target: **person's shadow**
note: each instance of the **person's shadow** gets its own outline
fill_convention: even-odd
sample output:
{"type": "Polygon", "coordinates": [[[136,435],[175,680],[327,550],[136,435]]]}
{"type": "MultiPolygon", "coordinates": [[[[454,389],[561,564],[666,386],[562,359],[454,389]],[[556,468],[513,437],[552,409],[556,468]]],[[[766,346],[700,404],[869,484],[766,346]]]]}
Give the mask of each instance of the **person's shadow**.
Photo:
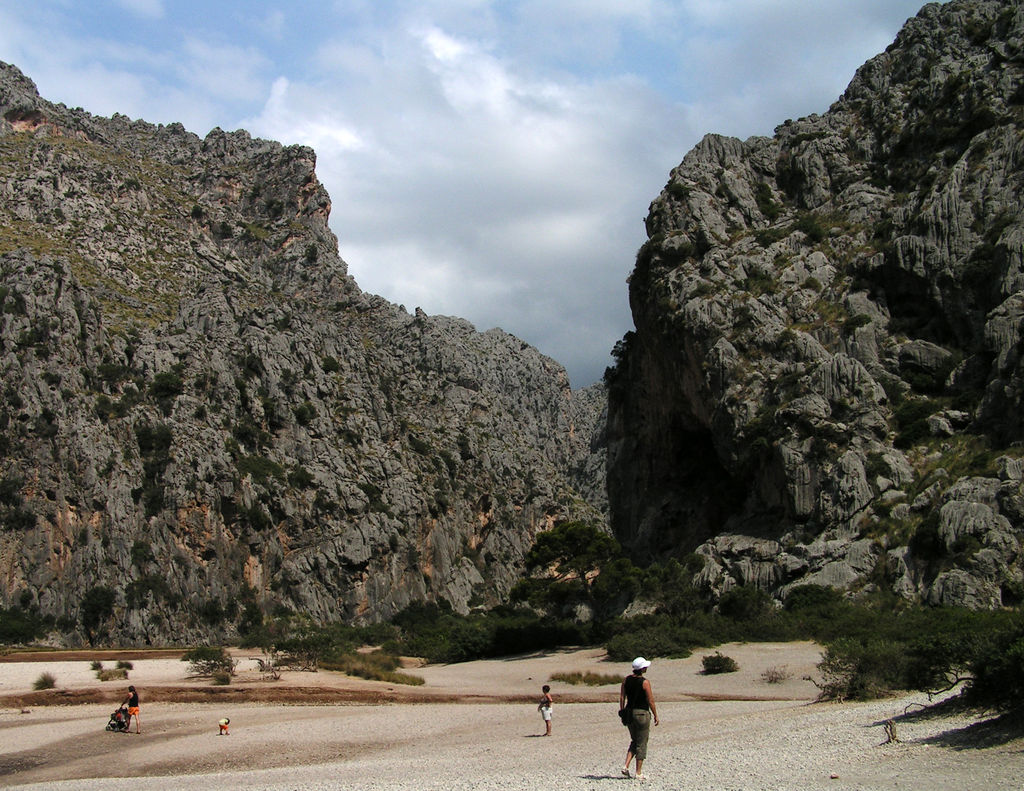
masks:
{"type": "Polygon", "coordinates": [[[581,779],[592,780],[630,780],[631,778],[622,774],[614,775],[602,775],[591,774],[580,776],[581,779]]]}

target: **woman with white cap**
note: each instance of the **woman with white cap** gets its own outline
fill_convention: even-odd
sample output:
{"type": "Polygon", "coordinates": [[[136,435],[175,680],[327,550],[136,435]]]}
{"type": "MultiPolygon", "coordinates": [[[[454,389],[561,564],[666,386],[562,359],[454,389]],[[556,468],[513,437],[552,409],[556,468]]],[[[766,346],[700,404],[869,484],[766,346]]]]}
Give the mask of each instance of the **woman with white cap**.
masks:
{"type": "Polygon", "coordinates": [[[644,779],[642,768],[647,752],[647,746],[652,715],[654,724],[658,726],[659,720],[650,682],[643,675],[651,663],[643,657],[638,657],[632,661],[632,674],[623,680],[620,690],[620,709],[629,709],[630,714],[627,723],[631,739],[622,773],[626,777],[630,776],[629,766],[635,758],[636,763],[636,779],[644,779]]]}

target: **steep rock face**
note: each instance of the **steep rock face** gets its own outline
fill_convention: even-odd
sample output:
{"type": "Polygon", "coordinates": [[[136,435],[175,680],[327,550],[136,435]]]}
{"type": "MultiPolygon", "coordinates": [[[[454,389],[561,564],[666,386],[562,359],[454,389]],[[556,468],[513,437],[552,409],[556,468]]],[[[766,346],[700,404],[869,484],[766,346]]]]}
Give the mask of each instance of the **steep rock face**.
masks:
{"type": "Polygon", "coordinates": [[[0,64],[0,372],[4,394],[0,417],[0,606],[18,605],[58,617],[69,641],[103,636],[121,643],[186,643],[233,634],[244,620],[281,608],[306,613],[316,620],[374,621],[416,600],[447,600],[458,609],[500,600],[517,577],[535,533],[566,517],[603,520],[603,389],[572,393],[562,367],[500,329],[481,333],[462,320],[414,313],[362,292],[348,275],[327,222],[331,202],[316,177],[313,151],[215,130],[202,140],[178,125],[155,126],[118,116],[106,120],[44,101],[17,68],[0,64]]]}
{"type": "Polygon", "coordinates": [[[989,607],[1018,601],[1022,592],[1019,445],[1023,438],[1021,353],[1024,312],[1024,217],[1019,204],[1024,170],[1024,15],[1020,2],[954,2],[924,6],[887,51],[865,64],[828,113],[782,124],[773,137],[739,140],[709,135],[677,166],[646,219],[649,239],[640,251],[629,287],[636,330],[617,347],[618,365],[609,373],[609,493],[614,531],[641,559],[696,550],[707,558],[700,580],[714,590],[754,583],[782,598],[792,584],[812,582],[850,589],[883,587],[927,601],[989,607]]]}

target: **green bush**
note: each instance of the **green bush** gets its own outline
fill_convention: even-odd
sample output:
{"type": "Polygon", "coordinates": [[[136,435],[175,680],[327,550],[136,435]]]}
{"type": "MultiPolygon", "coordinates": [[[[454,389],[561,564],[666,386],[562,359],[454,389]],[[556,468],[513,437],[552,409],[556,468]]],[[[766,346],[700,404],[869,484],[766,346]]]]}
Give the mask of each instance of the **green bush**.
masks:
{"type": "Polygon", "coordinates": [[[729,673],[738,671],[740,665],[733,659],[716,651],[715,654],[702,656],[702,672],[706,675],[729,673]]]}
{"type": "Polygon", "coordinates": [[[143,485],[132,492],[137,501],[144,503],[146,516],[154,516],[162,510],[164,504],[163,487],[160,482],[171,459],[170,450],[173,438],[171,428],[165,424],[147,425],[138,425],[135,430],[140,453],[143,463],[143,485]]]}
{"type": "Polygon", "coordinates": [[[685,626],[676,625],[666,618],[642,619],[636,624],[625,621],[618,622],[618,633],[608,639],[604,645],[610,660],[621,662],[629,661],[639,655],[650,657],[669,657],[682,658],[690,655],[693,648],[706,643],[708,636],[685,626]]]}
{"type": "Polygon", "coordinates": [[[115,406],[111,399],[106,394],[102,394],[97,397],[95,408],[96,415],[105,423],[109,421],[110,417],[115,414],[115,406]]]}
{"type": "Polygon", "coordinates": [[[201,602],[197,609],[197,613],[203,622],[213,626],[215,626],[223,622],[225,615],[224,608],[218,599],[210,599],[201,602]]]}
{"type": "Polygon", "coordinates": [[[461,616],[453,613],[448,605],[415,603],[395,616],[391,623],[399,629],[399,636],[386,646],[390,650],[424,658],[431,662],[457,662],[480,658],[507,655],[564,645],[588,644],[591,639],[588,625],[538,615],[533,611],[502,607],[487,612],[461,616]]]}
{"type": "Polygon", "coordinates": [[[149,388],[151,396],[156,400],[165,416],[171,413],[175,399],[184,392],[184,384],[179,371],[157,373],[149,388]]]}
{"type": "Polygon", "coordinates": [[[152,596],[154,602],[171,599],[171,592],[165,576],[158,573],[149,573],[140,579],[134,580],[125,587],[125,596],[127,607],[134,610],[149,605],[149,597],[152,596]]]}
{"type": "Polygon", "coordinates": [[[828,219],[817,214],[811,213],[805,213],[799,217],[794,226],[798,230],[806,234],[809,240],[813,242],[821,242],[827,237],[829,230],[828,219]]]}
{"type": "Polygon", "coordinates": [[[894,690],[906,689],[908,659],[904,651],[904,646],[894,641],[879,639],[866,640],[840,639],[828,646],[818,667],[823,677],[819,685],[821,699],[838,700],[867,699],[880,697],[894,690]]]}
{"type": "Polygon", "coordinates": [[[897,425],[897,435],[894,441],[896,448],[907,449],[927,439],[930,433],[927,422],[927,418],[939,411],[942,407],[934,400],[919,398],[908,398],[899,405],[894,411],[894,415],[897,425]]]}
{"type": "Polygon", "coordinates": [[[289,471],[287,475],[288,482],[291,486],[299,488],[312,488],[316,481],[315,476],[302,466],[296,463],[289,471]]]}
{"type": "Polygon", "coordinates": [[[785,238],[790,235],[792,229],[787,226],[774,226],[755,231],[754,238],[762,247],[766,248],[778,241],[785,238]]]}
{"type": "Polygon", "coordinates": [[[293,407],[293,413],[298,423],[303,426],[307,426],[316,418],[316,410],[312,403],[308,400],[297,406],[293,407]]]}
{"type": "Polygon", "coordinates": [[[741,586],[730,589],[721,595],[718,607],[721,614],[726,617],[738,621],[752,621],[763,617],[772,610],[772,603],[770,597],[762,590],[754,586],[741,586]]]}
{"type": "Polygon", "coordinates": [[[857,314],[844,320],[843,325],[843,332],[849,334],[861,327],[866,326],[872,322],[872,318],[866,314],[857,314]]]}
{"type": "Polygon", "coordinates": [[[211,676],[218,671],[226,672],[230,675],[234,673],[235,662],[224,647],[200,646],[190,650],[183,655],[181,661],[190,663],[190,674],[197,676],[211,676]]]}
{"type": "Polygon", "coordinates": [[[302,629],[299,633],[276,641],[275,648],[287,657],[285,663],[295,665],[303,669],[315,670],[321,663],[322,657],[333,647],[341,645],[348,647],[353,644],[348,641],[333,641],[330,635],[323,630],[311,629],[302,629]]]}
{"type": "Polygon", "coordinates": [[[131,551],[132,564],[139,568],[144,568],[148,563],[155,562],[156,558],[149,543],[145,541],[136,540],[133,544],[131,551]]]}
{"type": "Polygon", "coordinates": [[[969,662],[969,670],[972,677],[968,685],[967,696],[974,703],[1002,710],[1012,710],[1024,707],[1024,617],[1017,613],[1014,623],[990,636],[976,647],[969,662]]]}
{"type": "Polygon", "coordinates": [[[773,222],[781,214],[782,208],[779,204],[774,201],[771,189],[769,185],[763,182],[759,182],[755,187],[754,193],[757,206],[766,219],[773,222]]]}
{"type": "Polygon", "coordinates": [[[56,678],[51,672],[42,672],[33,683],[33,689],[38,690],[54,689],[56,685],[56,678]]]}
{"type": "Polygon", "coordinates": [[[266,485],[272,478],[281,481],[286,481],[287,475],[285,468],[276,462],[261,456],[242,456],[237,461],[237,468],[240,476],[250,475],[256,483],[266,485]]]}
{"type": "Polygon", "coordinates": [[[784,609],[789,612],[796,613],[819,612],[834,613],[843,600],[842,592],[830,587],[810,584],[793,587],[784,601],[784,609]]]}

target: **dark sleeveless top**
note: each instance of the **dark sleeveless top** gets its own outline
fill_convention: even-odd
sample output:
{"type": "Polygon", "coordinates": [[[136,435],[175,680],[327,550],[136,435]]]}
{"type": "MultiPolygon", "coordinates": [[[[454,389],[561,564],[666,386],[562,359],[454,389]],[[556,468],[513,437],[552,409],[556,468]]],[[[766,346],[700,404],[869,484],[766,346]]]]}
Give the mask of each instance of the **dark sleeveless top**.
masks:
{"type": "Polygon", "coordinates": [[[644,677],[636,675],[629,675],[624,681],[624,688],[627,708],[636,709],[649,710],[649,703],[647,695],[643,688],[644,677]]]}

